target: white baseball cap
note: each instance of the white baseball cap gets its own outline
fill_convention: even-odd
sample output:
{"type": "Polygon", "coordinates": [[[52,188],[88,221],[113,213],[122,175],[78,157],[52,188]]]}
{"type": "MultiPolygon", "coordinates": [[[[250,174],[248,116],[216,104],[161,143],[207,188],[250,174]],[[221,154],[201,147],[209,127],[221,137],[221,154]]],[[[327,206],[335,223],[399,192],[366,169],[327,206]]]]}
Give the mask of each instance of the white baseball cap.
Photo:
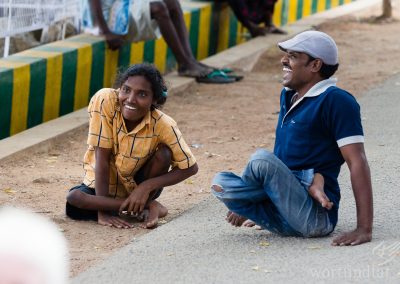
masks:
{"type": "Polygon", "coordinates": [[[334,65],[338,64],[338,50],[335,42],[330,36],[325,33],[318,31],[305,31],[286,41],[278,43],[278,47],[282,50],[286,52],[288,50],[298,52],[306,53],[314,58],[321,59],[325,64],[330,65],[334,65]]]}

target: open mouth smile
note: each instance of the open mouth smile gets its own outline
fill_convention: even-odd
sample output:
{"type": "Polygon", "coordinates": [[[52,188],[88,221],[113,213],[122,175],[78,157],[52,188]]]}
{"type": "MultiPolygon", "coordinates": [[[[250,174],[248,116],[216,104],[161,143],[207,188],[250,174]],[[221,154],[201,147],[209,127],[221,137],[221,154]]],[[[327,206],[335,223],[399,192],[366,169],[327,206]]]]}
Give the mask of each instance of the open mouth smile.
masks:
{"type": "Polygon", "coordinates": [[[136,108],[132,106],[128,105],[125,104],[124,107],[129,110],[136,110],[136,108]]]}
{"type": "Polygon", "coordinates": [[[288,66],[284,66],[283,69],[284,72],[292,72],[292,71],[288,66]]]}

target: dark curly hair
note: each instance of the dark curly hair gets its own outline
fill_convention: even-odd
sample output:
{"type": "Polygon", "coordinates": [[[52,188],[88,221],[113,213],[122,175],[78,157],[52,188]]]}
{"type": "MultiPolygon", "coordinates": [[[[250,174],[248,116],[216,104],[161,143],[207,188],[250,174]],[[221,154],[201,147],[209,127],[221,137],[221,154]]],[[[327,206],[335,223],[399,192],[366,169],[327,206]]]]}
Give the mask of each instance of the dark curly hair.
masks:
{"type": "Polygon", "coordinates": [[[154,102],[151,107],[151,110],[157,109],[161,109],[163,104],[165,104],[167,97],[167,87],[165,82],[161,74],[153,64],[146,63],[130,65],[127,69],[118,72],[114,85],[116,89],[120,88],[129,77],[136,76],[144,76],[152,86],[153,96],[154,102]]]}

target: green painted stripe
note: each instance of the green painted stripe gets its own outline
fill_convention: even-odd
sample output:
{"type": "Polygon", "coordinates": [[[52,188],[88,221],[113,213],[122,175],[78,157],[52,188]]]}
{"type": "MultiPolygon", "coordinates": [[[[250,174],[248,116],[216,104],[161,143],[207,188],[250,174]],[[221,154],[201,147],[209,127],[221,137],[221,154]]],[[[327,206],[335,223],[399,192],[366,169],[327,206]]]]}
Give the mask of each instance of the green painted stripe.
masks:
{"type": "Polygon", "coordinates": [[[314,14],[318,11],[317,10],[318,0],[312,0],[312,6],[311,13],[314,14]]]}
{"type": "Polygon", "coordinates": [[[196,58],[198,48],[199,26],[200,18],[200,10],[198,9],[191,11],[191,21],[190,25],[189,38],[192,51],[192,52],[196,58]]]}
{"type": "Polygon", "coordinates": [[[118,65],[118,69],[123,69],[127,68],[130,64],[131,43],[122,46],[119,50],[118,65]]]}
{"type": "Polygon", "coordinates": [[[325,9],[327,10],[331,9],[331,0],[325,0],[326,2],[325,9]]]}
{"type": "Polygon", "coordinates": [[[208,56],[210,56],[216,54],[217,50],[218,41],[219,27],[219,13],[221,4],[219,3],[212,3],[212,8],[210,20],[210,24],[209,43],[209,52],[208,56]]]}
{"type": "Polygon", "coordinates": [[[105,54],[105,42],[103,41],[104,42],[99,42],[92,45],[92,57],[91,76],[90,80],[89,99],[99,90],[103,87],[104,70],[105,54]]]}
{"type": "Polygon", "coordinates": [[[3,68],[0,67],[0,97],[1,101],[0,106],[0,139],[2,139],[10,136],[11,115],[12,109],[12,105],[13,83],[13,69],[3,68]]]}
{"type": "Polygon", "coordinates": [[[144,45],[144,52],[143,61],[146,62],[150,63],[154,63],[154,58],[155,44],[155,40],[150,40],[152,41],[146,41],[144,45]]]}
{"type": "Polygon", "coordinates": [[[30,63],[30,82],[28,108],[27,119],[26,123],[28,129],[29,128],[42,123],[45,91],[46,75],[46,68],[47,60],[42,58],[26,56],[18,55],[16,54],[5,59],[19,62],[30,63]]]}
{"type": "Polygon", "coordinates": [[[344,0],[339,0],[339,5],[343,5],[345,3],[344,0]]]}
{"type": "Polygon", "coordinates": [[[43,114],[44,108],[44,102],[46,86],[46,78],[47,60],[43,58],[42,60],[35,62],[30,65],[30,87],[28,107],[27,124],[27,128],[30,128],[39,124],[42,123],[43,114]]]}
{"type": "Polygon", "coordinates": [[[298,20],[302,18],[303,16],[303,4],[304,6],[303,0],[297,0],[297,8],[296,19],[298,20]]]}
{"type": "Polygon", "coordinates": [[[73,111],[74,105],[75,84],[76,80],[77,58],[77,50],[72,51],[63,54],[62,82],[61,90],[60,107],[60,116],[64,115],[73,111]]]}
{"type": "Polygon", "coordinates": [[[236,45],[237,35],[237,24],[238,26],[237,20],[235,16],[232,11],[230,11],[229,18],[229,34],[228,43],[228,47],[231,47],[236,45]]]}
{"type": "Polygon", "coordinates": [[[288,1],[290,0],[283,0],[282,5],[281,23],[282,26],[286,25],[288,21],[288,11],[289,5],[288,1]]]}

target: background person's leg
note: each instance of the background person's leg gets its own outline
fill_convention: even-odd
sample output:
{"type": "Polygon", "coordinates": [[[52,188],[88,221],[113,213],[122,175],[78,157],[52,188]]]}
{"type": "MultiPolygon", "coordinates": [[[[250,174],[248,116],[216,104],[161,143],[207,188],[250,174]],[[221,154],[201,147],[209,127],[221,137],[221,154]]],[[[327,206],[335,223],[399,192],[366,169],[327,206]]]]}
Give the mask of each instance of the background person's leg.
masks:
{"type": "Polygon", "coordinates": [[[199,65],[192,54],[188,40],[188,35],[184,24],[183,15],[179,15],[176,11],[171,14],[165,1],[156,1],[154,2],[150,2],[150,6],[151,18],[156,20],[160,29],[162,35],[164,39],[176,58],[178,65],[178,71],[180,75],[192,77],[201,77],[210,72],[209,68],[199,65]],[[186,36],[186,40],[182,40],[180,39],[186,36]]]}
{"type": "Polygon", "coordinates": [[[191,48],[189,40],[189,36],[185,23],[184,19],[183,12],[180,5],[177,0],[163,0],[167,7],[169,12],[170,17],[177,33],[180,42],[187,57],[191,58],[195,61],[197,61],[194,56],[191,48]]]}

